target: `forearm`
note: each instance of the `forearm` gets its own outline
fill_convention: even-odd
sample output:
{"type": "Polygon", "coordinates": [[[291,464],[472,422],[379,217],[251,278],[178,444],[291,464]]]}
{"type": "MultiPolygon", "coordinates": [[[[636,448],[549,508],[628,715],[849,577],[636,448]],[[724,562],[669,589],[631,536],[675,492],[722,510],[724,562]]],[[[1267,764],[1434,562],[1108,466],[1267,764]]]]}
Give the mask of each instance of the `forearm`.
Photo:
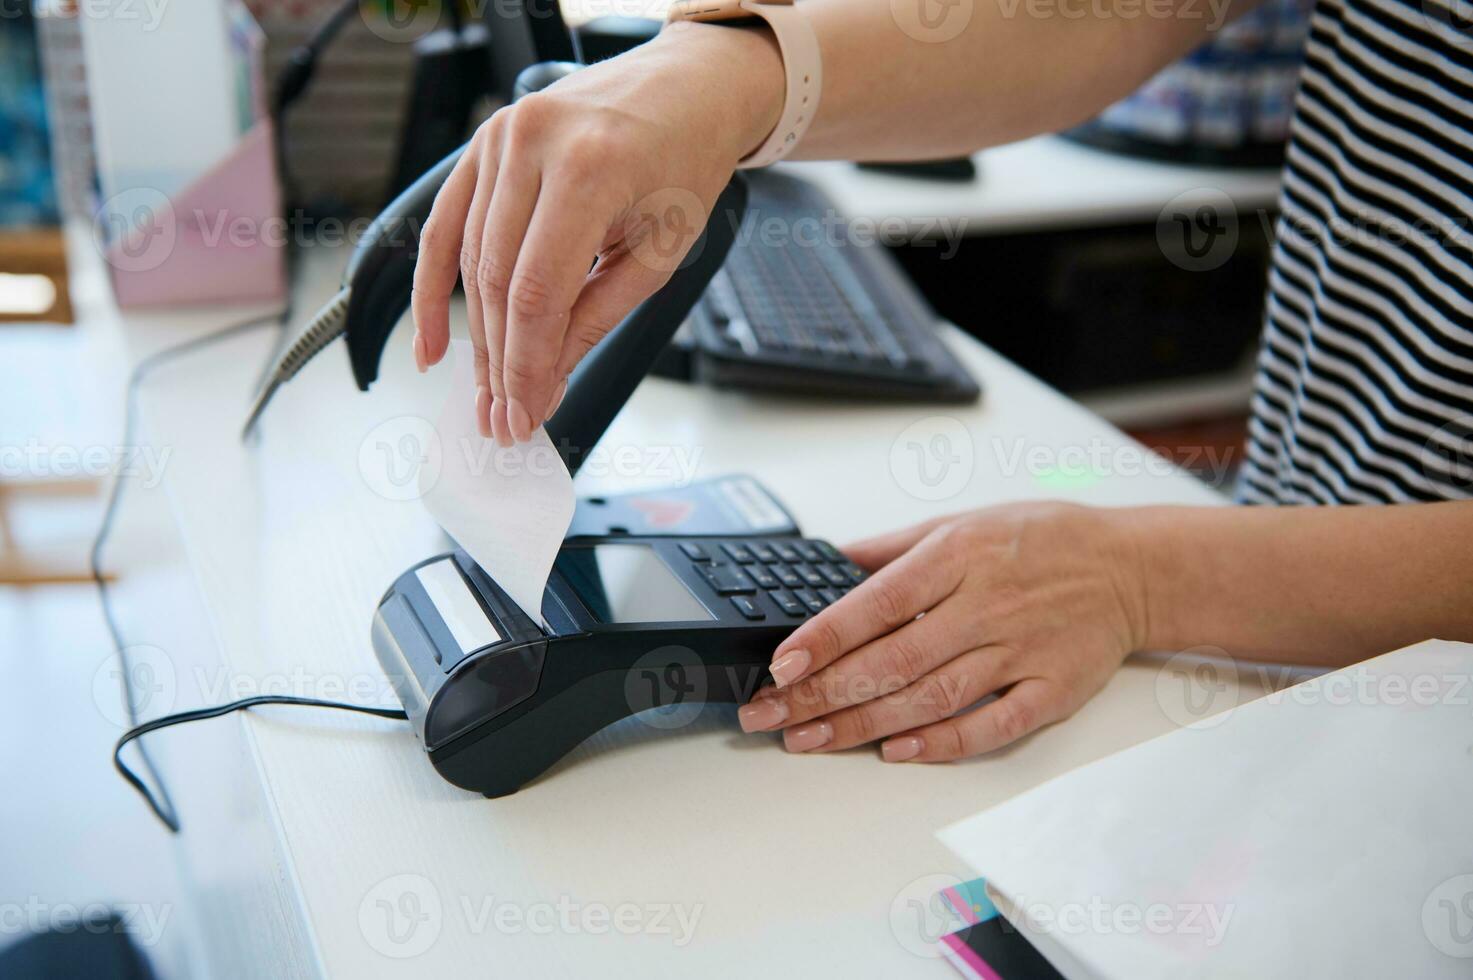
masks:
{"type": "Polygon", "coordinates": [[[958,154],[1072,126],[1135,90],[1148,77],[1198,44],[1227,17],[1248,10],[1254,0],[1216,0],[1216,10],[1204,0],[938,0],[800,0],[819,36],[823,55],[824,85],[820,110],[795,155],[804,158],[887,159],[958,154]],[[923,10],[932,16],[924,24],[917,14],[923,10]]]}
{"type": "MultiPolygon", "coordinates": [[[[1072,126],[1134,90],[1149,76],[1209,37],[1225,20],[1251,9],[1259,0],[799,0],[820,41],[824,81],[819,109],[793,157],[811,159],[909,159],[953,155],[1072,126]],[[919,9],[934,15],[929,29],[915,14],[919,9]]],[[[667,28],[657,44],[688,45],[699,35],[703,43],[691,46],[691,67],[715,68],[723,76],[718,85],[768,124],[773,124],[784,93],[775,42],[767,31],[740,32],[714,25],[682,24],[667,28]],[[752,36],[763,37],[773,52],[756,51],[752,36]]]]}
{"type": "Polygon", "coordinates": [[[1213,645],[1241,657],[1327,665],[1343,665],[1430,637],[1473,640],[1473,501],[1376,507],[1186,508],[1145,508],[1121,513],[1139,572],[1145,648],[1165,651],[1213,645]]]}

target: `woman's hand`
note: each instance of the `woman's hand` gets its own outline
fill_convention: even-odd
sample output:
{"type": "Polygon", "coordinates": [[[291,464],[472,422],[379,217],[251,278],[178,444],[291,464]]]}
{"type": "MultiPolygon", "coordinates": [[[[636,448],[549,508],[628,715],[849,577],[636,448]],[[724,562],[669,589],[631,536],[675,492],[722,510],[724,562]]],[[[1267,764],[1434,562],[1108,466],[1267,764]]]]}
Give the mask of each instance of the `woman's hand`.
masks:
{"type": "Polygon", "coordinates": [[[789,751],[825,751],[843,749],[881,739],[884,760],[936,762],[992,751],[1073,712],[1101,688],[1125,657],[1145,643],[1145,607],[1138,560],[1130,537],[1109,511],[1054,504],[1017,504],[981,510],[936,521],[852,545],[845,551],[874,575],[797,630],[777,649],[770,669],[777,686],[764,688],[739,713],[746,731],[782,730],[789,751]],[[993,694],[999,697],[974,711],[957,714],[993,694]]]}
{"type": "Polygon", "coordinates": [[[414,352],[420,371],[441,360],[448,346],[448,308],[458,275],[464,284],[478,386],[476,410],[482,433],[504,443],[525,440],[557,407],[570,372],[588,350],[669,278],[705,226],[706,217],[741,157],[763,141],[778,119],[785,87],[781,57],[769,32],[683,23],[624,56],[584,69],[498,112],[482,126],[439,193],[421,237],[413,290],[414,352]]]}

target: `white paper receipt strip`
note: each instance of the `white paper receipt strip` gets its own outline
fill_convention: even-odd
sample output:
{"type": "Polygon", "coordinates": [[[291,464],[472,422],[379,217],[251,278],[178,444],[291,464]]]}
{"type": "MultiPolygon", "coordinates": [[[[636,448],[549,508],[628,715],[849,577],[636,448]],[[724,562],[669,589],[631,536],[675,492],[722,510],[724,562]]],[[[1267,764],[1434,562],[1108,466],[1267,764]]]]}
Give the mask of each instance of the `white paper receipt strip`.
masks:
{"type": "Polygon", "coordinates": [[[420,467],[420,489],[425,505],[435,519],[535,623],[542,624],[541,596],[556,556],[572,520],[574,505],[573,481],[545,431],[539,428],[530,442],[504,448],[480,436],[474,416],[475,390],[473,351],[468,341],[453,341],[451,348],[453,381],[435,427],[441,441],[442,463],[437,474],[431,467],[420,467]]]}

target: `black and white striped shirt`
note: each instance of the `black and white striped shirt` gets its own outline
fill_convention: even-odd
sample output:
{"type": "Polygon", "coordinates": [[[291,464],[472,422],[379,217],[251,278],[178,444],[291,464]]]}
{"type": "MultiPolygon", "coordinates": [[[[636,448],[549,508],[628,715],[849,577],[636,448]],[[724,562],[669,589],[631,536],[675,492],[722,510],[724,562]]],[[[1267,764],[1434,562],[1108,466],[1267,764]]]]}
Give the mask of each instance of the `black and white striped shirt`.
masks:
{"type": "Polygon", "coordinates": [[[1317,0],[1292,124],[1247,454],[1238,495],[1249,503],[1364,503],[1473,498],[1473,26],[1466,0],[1317,0]]]}

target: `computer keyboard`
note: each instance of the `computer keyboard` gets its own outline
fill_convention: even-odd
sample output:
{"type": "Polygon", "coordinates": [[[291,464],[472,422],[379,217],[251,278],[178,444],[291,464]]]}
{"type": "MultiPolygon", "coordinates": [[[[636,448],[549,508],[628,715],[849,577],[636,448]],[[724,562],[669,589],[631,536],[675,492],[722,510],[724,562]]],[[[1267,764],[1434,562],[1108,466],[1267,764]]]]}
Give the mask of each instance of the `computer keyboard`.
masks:
{"type": "Polygon", "coordinates": [[[975,401],[980,389],[936,334],[937,319],[881,243],[854,241],[825,195],[813,185],[787,174],[764,171],[750,175],[749,212],[726,261],[690,318],[693,346],[689,372],[694,378],[720,386],[782,389],[815,394],[959,403],[975,401]]]}

